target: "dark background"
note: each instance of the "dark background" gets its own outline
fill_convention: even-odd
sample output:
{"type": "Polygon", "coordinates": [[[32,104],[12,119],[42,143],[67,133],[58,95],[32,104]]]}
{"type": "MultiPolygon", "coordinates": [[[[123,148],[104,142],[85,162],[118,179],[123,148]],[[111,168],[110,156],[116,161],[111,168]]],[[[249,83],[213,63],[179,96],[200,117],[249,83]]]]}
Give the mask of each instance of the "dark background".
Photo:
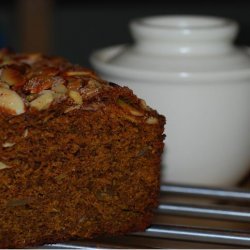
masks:
{"type": "Polygon", "coordinates": [[[240,31],[237,38],[236,43],[240,45],[250,45],[250,1],[242,2],[237,1],[233,2],[213,2],[205,0],[192,2],[188,1],[151,1],[147,3],[136,1],[132,3],[117,2],[79,1],[74,0],[70,1],[62,0],[18,0],[14,1],[0,1],[0,42],[1,46],[8,46],[19,52],[26,51],[40,51],[46,53],[64,56],[73,62],[89,66],[88,60],[90,55],[94,50],[117,44],[128,43],[132,42],[129,31],[128,26],[129,21],[134,18],[155,15],[183,14],[198,15],[208,15],[225,17],[235,19],[240,24],[240,31]]]}

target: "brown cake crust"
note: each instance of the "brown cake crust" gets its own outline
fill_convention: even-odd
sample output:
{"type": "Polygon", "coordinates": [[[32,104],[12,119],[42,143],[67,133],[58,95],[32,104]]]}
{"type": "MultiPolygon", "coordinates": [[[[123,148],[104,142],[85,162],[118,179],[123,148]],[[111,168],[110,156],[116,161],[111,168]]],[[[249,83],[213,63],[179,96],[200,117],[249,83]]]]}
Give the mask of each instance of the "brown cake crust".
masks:
{"type": "Polygon", "coordinates": [[[0,244],[1,248],[19,248],[47,243],[52,243],[73,238],[90,238],[102,235],[120,235],[130,232],[144,230],[151,222],[153,210],[157,205],[160,177],[160,160],[163,146],[165,118],[147,106],[143,100],[137,98],[130,89],[103,81],[91,71],[82,67],[73,65],[64,59],[56,57],[46,57],[39,54],[11,54],[2,50],[2,59],[0,89],[5,88],[18,94],[24,104],[24,109],[9,108],[0,102],[0,244]],[[32,102],[43,95],[49,96],[50,100],[32,102]]]}

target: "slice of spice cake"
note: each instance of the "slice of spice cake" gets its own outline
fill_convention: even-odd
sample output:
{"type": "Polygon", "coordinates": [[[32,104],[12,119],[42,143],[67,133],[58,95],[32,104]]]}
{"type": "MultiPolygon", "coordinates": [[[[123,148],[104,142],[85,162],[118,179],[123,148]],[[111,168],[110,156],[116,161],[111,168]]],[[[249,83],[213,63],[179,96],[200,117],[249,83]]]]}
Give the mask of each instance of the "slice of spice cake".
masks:
{"type": "Polygon", "coordinates": [[[103,80],[87,69],[70,63],[59,57],[49,57],[38,54],[16,54],[1,50],[0,81],[0,240],[0,248],[24,247],[67,240],[74,238],[90,238],[102,235],[112,236],[142,230],[149,226],[158,200],[160,175],[160,162],[163,146],[165,118],[147,106],[143,100],[137,98],[130,89],[103,80]]]}

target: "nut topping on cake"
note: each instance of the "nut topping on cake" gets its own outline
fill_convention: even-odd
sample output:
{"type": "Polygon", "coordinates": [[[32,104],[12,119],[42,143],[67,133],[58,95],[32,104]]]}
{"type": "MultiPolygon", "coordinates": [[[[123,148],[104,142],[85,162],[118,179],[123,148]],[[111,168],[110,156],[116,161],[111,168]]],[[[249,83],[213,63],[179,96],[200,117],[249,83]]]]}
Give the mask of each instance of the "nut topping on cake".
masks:
{"type": "Polygon", "coordinates": [[[3,82],[0,82],[0,87],[8,89],[11,87],[9,85],[3,82]]]}
{"type": "Polygon", "coordinates": [[[63,74],[66,76],[88,76],[94,74],[90,71],[68,71],[63,74]]]}
{"type": "Polygon", "coordinates": [[[8,168],[12,168],[11,167],[0,161],[0,170],[8,168]]]}
{"type": "Polygon", "coordinates": [[[24,139],[25,138],[28,136],[29,130],[27,129],[25,129],[23,135],[24,139]]]}
{"type": "Polygon", "coordinates": [[[7,148],[11,147],[15,145],[15,143],[11,142],[6,142],[2,144],[2,147],[7,148]]]}
{"type": "Polygon", "coordinates": [[[1,77],[0,75],[1,80],[10,86],[16,85],[17,86],[22,86],[25,82],[24,71],[25,73],[25,66],[23,65],[17,65],[13,64],[11,65],[6,65],[2,67],[1,72],[1,77]]]}
{"type": "Polygon", "coordinates": [[[68,89],[66,88],[64,84],[60,83],[55,83],[57,84],[53,84],[51,89],[53,89],[51,90],[57,93],[63,94],[67,93],[68,89]]]}
{"type": "Polygon", "coordinates": [[[21,114],[25,112],[25,107],[24,103],[22,99],[15,91],[1,87],[0,88],[0,111],[5,111],[5,112],[13,115],[17,115],[21,114]]]}
{"type": "Polygon", "coordinates": [[[43,76],[38,76],[33,78],[32,78],[25,84],[24,89],[25,90],[31,93],[39,93],[44,90],[49,89],[51,88],[53,84],[62,84],[65,82],[63,78],[57,76],[53,77],[43,76]]]}
{"type": "Polygon", "coordinates": [[[82,97],[79,92],[71,90],[69,92],[69,96],[73,99],[76,104],[82,105],[83,102],[82,97]]]}
{"type": "Polygon", "coordinates": [[[151,125],[156,124],[158,123],[158,119],[154,117],[149,117],[146,119],[146,123],[151,125]]]}
{"type": "MultiPolygon", "coordinates": [[[[91,105],[92,100],[96,100],[101,103],[108,99],[109,91],[116,88],[117,94],[121,87],[115,84],[106,82],[98,77],[93,71],[78,65],[72,64],[63,58],[46,56],[39,53],[27,54],[19,54],[11,53],[6,50],[0,50],[0,112],[14,115],[18,115],[33,109],[40,111],[48,109],[54,105],[65,101],[68,105],[65,111],[65,113],[78,109],[83,109],[83,103],[86,103],[84,109],[88,108],[87,106],[91,105]]],[[[124,100],[118,95],[111,100],[122,109],[125,116],[129,117],[128,120],[135,121],[143,121],[149,124],[153,124],[157,122],[151,117],[146,122],[147,113],[152,111],[142,99],[132,104],[128,99],[124,100]]],[[[128,89],[129,95],[133,95],[132,91],[128,89]]]]}
{"type": "Polygon", "coordinates": [[[120,99],[118,101],[118,105],[119,105],[125,110],[126,110],[131,114],[135,116],[143,116],[143,113],[139,111],[124,101],[120,99]]]}
{"type": "Polygon", "coordinates": [[[44,93],[30,103],[30,107],[34,108],[35,109],[41,111],[39,110],[44,110],[48,108],[50,106],[54,99],[52,91],[50,92],[48,92],[44,93]]]}

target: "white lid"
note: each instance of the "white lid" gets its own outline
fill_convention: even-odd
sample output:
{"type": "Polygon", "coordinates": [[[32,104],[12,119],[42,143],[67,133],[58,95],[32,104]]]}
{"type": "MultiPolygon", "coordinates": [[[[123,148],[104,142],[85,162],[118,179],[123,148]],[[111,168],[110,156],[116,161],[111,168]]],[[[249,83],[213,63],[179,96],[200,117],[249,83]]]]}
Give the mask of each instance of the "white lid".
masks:
{"type": "Polygon", "coordinates": [[[91,58],[91,62],[96,70],[103,75],[133,81],[156,81],[162,82],[179,80],[206,81],[214,81],[218,80],[235,81],[242,79],[250,79],[250,58],[245,48],[238,48],[232,45],[238,30],[238,24],[232,20],[216,17],[194,16],[157,16],[133,20],[130,24],[130,28],[135,41],[134,45],[119,45],[99,50],[92,54],[91,58]]]}

